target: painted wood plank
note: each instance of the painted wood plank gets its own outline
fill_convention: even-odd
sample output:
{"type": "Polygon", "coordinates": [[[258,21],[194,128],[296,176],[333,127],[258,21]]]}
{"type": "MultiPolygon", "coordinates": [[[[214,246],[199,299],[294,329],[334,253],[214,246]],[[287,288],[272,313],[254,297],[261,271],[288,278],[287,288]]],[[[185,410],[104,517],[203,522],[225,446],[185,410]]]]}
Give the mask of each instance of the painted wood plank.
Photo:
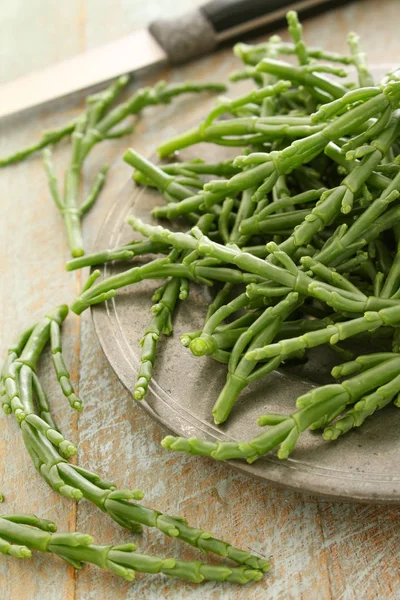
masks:
{"type": "MultiPolygon", "coordinates": [[[[36,157],[22,165],[16,165],[0,172],[0,202],[4,218],[0,219],[1,256],[0,263],[0,351],[3,358],[7,347],[22,328],[39,319],[52,307],[72,299],[78,288],[78,278],[75,274],[65,275],[64,264],[67,254],[60,216],[53,206],[46,187],[41,158],[36,157]]],[[[5,512],[35,512],[58,522],[60,529],[74,529],[76,505],[52,492],[34,469],[25,449],[14,418],[2,416],[0,443],[0,488],[7,500],[1,510],[5,512]]],[[[0,597],[5,598],[19,598],[28,600],[41,597],[53,600],[74,598],[74,571],[60,562],[35,554],[34,560],[23,563],[9,560],[0,560],[0,597]]],[[[12,120],[2,127],[0,147],[3,152],[34,142],[41,130],[67,118],[74,112],[67,108],[62,114],[45,114],[39,111],[32,115],[12,120]]],[[[77,422],[61,396],[47,355],[41,369],[44,384],[53,402],[55,417],[73,441],[77,442],[77,422]]],[[[77,382],[78,366],[79,320],[71,318],[66,327],[64,346],[67,359],[72,368],[73,379],[77,382]]],[[[57,167],[65,164],[69,153],[68,146],[63,146],[57,151],[57,167]]]]}
{"type": "Polygon", "coordinates": [[[188,0],[184,2],[177,0],[153,0],[146,2],[142,0],[121,0],[117,2],[113,0],[86,0],[87,28],[87,42],[89,47],[108,42],[130,33],[135,29],[145,27],[148,23],[157,18],[172,18],[203,3],[203,0],[188,0]]]}
{"type": "Polygon", "coordinates": [[[68,2],[54,2],[54,0],[14,0],[2,2],[0,17],[0,83],[11,79],[61,60],[84,50],[85,40],[84,0],[68,0],[68,2]]]}
{"type": "MultiPolygon", "coordinates": [[[[78,462],[114,480],[118,485],[144,488],[149,505],[179,515],[238,545],[265,554],[273,553],[274,571],[260,584],[242,588],[225,584],[208,584],[202,587],[158,577],[138,577],[136,583],[128,584],[93,567],[75,574],[59,560],[35,556],[33,561],[0,560],[0,595],[5,598],[89,600],[97,598],[190,599],[256,599],[367,600],[381,598],[395,600],[400,596],[399,569],[399,508],[333,504],[254,481],[212,461],[165,452],[158,444],[164,433],[130,398],[106,363],[93,332],[89,314],[84,314],[81,320],[70,317],[65,330],[64,343],[67,358],[87,407],[77,423],[56,388],[48,357],[42,367],[44,380],[62,427],[79,446],[78,462]]],[[[81,284],[79,275],[64,273],[63,265],[67,255],[60,219],[49,198],[39,158],[0,172],[0,200],[3,217],[0,221],[1,254],[0,273],[0,353],[19,330],[57,303],[71,300],[81,284]]],[[[20,2],[0,15],[0,23],[21,27],[18,41],[8,34],[6,43],[0,42],[0,79],[43,64],[121,35],[151,16],[152,2],[142,3],[131,18],[131,3],[104,0],[71,2],[61,10],[59,3],[45,3],[55,38],[47,38],[40,21],[19,12],[20,2]],[[60,42],[61,24],[67,23],[69,40],[60,42]],[[39,54],[32,51],[41,35],[44,39],[39,54]],[[18,63],[13,55],[19,52],[25,58],[18,63]],[[4,59],[10,60],[6,71],[4,59]]],[[[37,511],[40,515],[56,519],[61,528],[89,530],[99,542],[126,541],[133,537],[85,501],[76,507],[49,490],[32,468],[13,419],[2,417],[0,488],[6,495],[5,511],[37,511]]],[[[138,124],[134,138],[107,143],[93,152],[85,170],[85,188],[106,159],[112,166],[107,186],[84,225],[86,245],[91,248],[108,207],[130,174],[120,157],[129,142],[149,156],[161,140],[190,125],[206,111],[211,100],[205,97],[194,102],[183,98],[167,108],[152,108],[138,124]]],[[[365,0],[305,23],[305,35],[311,44],[325,44],[329,49],[345,50],[344,34],[353,27],[362,35],[372,63],[389,62],[399,49],[395,29],[399,14],[398,0],[388,0],[383,4],[365,0]]],[[[74,99],[9,120],[0,131],[0,155],[36,139],[43,128],[71,119],[80,103],[74,99]]],[[[163,74],[171,80],[203,78],[223,79],[237,64],[227,52],[163,74]]],[[[152,530],[135,539],[142,551],[197,559],[197,552],[152,530]]],[[[60,172],[68,159],[68,148],[63,144],[56,152],[56,165],[60,172]]],[[[44,1],[31,3],[41,12],[44,1]]]]}

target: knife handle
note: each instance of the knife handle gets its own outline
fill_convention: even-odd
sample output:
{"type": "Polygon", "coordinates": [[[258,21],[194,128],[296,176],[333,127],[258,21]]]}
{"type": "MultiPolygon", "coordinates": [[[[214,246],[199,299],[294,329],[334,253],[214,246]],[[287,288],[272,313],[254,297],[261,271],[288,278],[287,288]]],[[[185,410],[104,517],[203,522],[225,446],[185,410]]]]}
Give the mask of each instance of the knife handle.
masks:
{"type": "Polygon", "coordinates": [[[154,21],[149,28],[150,32],[166,53],[170,61],[175,64],[186,62],[211,52],[216,49],[218,45],[228,40],[232,40],[260,29],[273,28],[285,22],[285,15],[288,10],[296,10],[302,18],[313,15],[323,10],[343,4],[347,0],[212,0],[206,4],[175,19],[162,19],[154,21]]]}

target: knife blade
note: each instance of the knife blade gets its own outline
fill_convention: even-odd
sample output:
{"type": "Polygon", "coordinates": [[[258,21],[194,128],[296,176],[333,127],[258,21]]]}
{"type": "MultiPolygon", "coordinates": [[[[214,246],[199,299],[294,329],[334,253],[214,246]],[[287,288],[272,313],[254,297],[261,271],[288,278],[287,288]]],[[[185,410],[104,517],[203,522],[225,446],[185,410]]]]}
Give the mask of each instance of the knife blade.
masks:
{"type": "Polygon", "coordinates": [[[131,34],[118,40],[85,52],[44,69],[11,81],[0,86],[0,118],[4,117],[73,93],[108,81],[122,74],[136,72],[147,67],[165,63],[179,64],[194,59],[211,52],[223,43],[263,28],[271,29],[281,23],[287,10],[297,10],[301,18],[328,8],[335,7],[347,0],[212,0],[206,4],[175,19],[163,19],[154,21],[147,29],[138,30],[131,34]]]}

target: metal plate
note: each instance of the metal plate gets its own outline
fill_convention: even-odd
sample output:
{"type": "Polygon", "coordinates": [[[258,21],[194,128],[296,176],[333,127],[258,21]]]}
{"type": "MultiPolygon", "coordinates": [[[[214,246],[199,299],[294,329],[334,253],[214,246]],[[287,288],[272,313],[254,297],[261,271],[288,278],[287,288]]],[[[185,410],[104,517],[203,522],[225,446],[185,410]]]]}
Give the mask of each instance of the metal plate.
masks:
{"type": "MultiPolygon", "coordinates": [[[[226,368],[207,357],[195,358],[179,341],[181,333],[201,328],[210,297],[207,288],[192,285],[189,299],[180,303],[175,317],[173,335],[160,341],[152,382],[147,397],[139,404],[169,430],[185,437],[195,436],[211,440],[248,440],[261,433],[255,418],[266,412],[292,412],[297,397],[324,379],[324,375],[329,369],[332,356],[317,352],[301,371],[275,372],[248,387],[240,396],[227,423],[219,427],[215,426],[211,417],[211,409],[225,381],[226,368]]],[[[304,432],[289,460],[281,461],[271,454],[250,465],[242,461],[229,461],[232,466],[250,475],[304,492],[315,493],[335,499],[377,503],[400,503],[400,410],[390,405],[365,422],[362,427],[350,432],[335,442],[324,442],[319,433],[304,432]]],[[[139,341],[150,319],[151,293],[159,283],[155,281],[145,281],[118,291],[114,299],[92,308],[94,325],[104,352],[116,374],[128,390],[132,391],[136,376],[140,354],[139,341]]],[[[151,221],[150,212],[153,206],[161,203],[158,192],[135,187],[130,180],[126,185],[108,215],[96,241],[96,249],[116,246],[128,242],[134,237],[125,220],[129,214],[134,214],[147,221],[151,221]]],[[[103,266],[102,275],[107,277],[126,269],[126,265],[117,263],[103,266]]],[[[213,161],[213,148],[196,146],[195,154],[213,161]]]]}

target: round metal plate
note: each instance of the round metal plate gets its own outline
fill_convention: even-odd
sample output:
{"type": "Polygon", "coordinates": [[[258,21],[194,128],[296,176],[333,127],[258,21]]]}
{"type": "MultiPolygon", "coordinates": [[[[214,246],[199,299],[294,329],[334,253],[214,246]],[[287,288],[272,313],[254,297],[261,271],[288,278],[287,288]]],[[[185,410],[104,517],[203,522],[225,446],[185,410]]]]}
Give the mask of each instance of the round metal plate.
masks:
{"type": "MultiPolygon", "coordinates": [[[[189,299],[180,303],[174,321],[174,332],[172,337],[160,339],[156,363],[149,391],[141,406],[173,433],[187,437],[194,436],[211,440],[248,440],[261,433],[255,418],[266,412],[292,412],[297,397],[322,380],[332,357],[318,351],[301,371],[275,372],[248,387],[240,396],[227,423],[220,427],[213,425],[211,409],[225,381],[226,367],[207,357],[196,358],[179,343],[181,333],[201,328],[210,298],[208,290],[203,287],[192,285],[189,299]]],[[[271,454],[251,465],[241,461],[229,461],[232,466],[250,475],[304,492],[320,494],[335,499],[380,503],[400,503],[400,497],[400,410],[390,405],[364,423],[362,427],[350,432],[335,442],[324,442],[319,433],[306,432],[302,435],[292,456],[283,462],[271,454]]],[[[103,350],[116,374],[128,390],[132,391],[139,363],[140,351],[139,341],[150,319],[151,293],[160,282],[146,281],[119,290],[115,298],[92,308],[93,322],[103,350]]],[[[161,203],[159,194],[151,190],[136,187],[129,181],[108,214],[97,240],[96,249],[118,246],[135,238],[125,220],[132,213],[147,221],[151,221],[150,212],[153,206],[161,203]]],[[[127,264],[107,264],[101,269],[104,278],[127,269],[127,264]]],[[[213,161],[214,148],[196,146],[196,155],[213,161]]]]}

